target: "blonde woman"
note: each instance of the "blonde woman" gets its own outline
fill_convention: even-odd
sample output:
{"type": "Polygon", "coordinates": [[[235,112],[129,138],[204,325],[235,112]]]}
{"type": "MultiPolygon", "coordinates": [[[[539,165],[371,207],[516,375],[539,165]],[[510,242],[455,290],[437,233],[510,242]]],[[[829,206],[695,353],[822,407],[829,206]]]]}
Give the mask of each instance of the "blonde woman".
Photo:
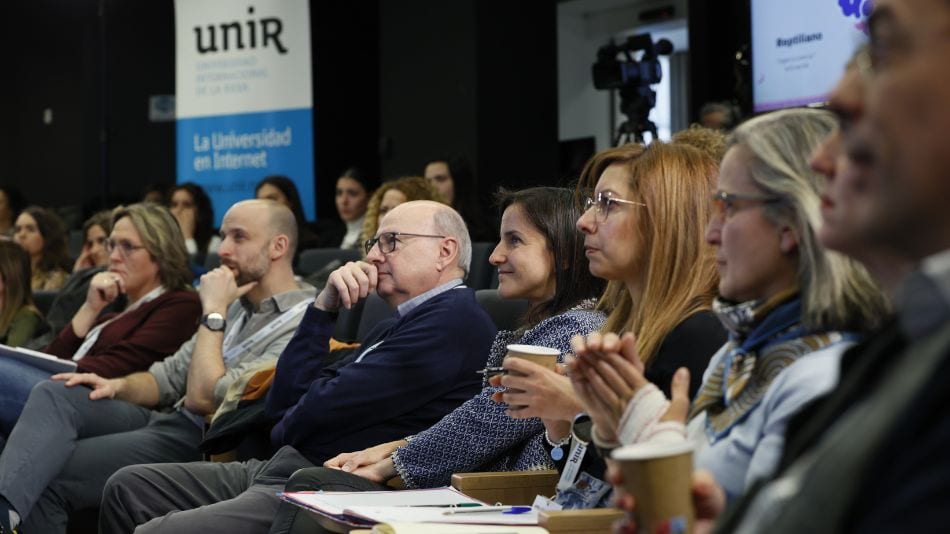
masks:
{"type": "MultiPolygon", "coordinates": [[[[646,148],[633,144],[597,153],[582,171],[580,190],[592,191],[585,200],[586,209],[576,225],[585,236],[585,249],[592,275],[611,281],[598,307],[609,313],[603,332],[636,332],[637,346],[644,359],[647,375],[660,384],[668,384],[677,368],[686,367],[697,373],[705,369],[712,354],[725,340],[725,332],[710,310],[717,281],[713,251],[705,242],[702,232],[710,211],[708,197],[719,169],[716,160],[703,150],[681,144],[654,143],[646,148]]],[[[554,460],[563,462],[571,442],[571,420],[585,409],[566,377],[521,360],[506,360],[503,366],[514,373],[492,379],[494,384],[509,389],[496,393],[496,400],[518,408],[508,410],[513,417],[541,417],[547,430],[546,437],[554,460]]],[[[577,480],[565,480],[557,498],[564,507],[589,507],[602,504],[610,488],[602,479],[604,466],[594,455],[589,455],[577,480]]],[[[693,392],[700,384],[697,379],[692,385],[693,392]]]]}
{"type": "MultiPolygon", "coordinates": [[[[136,204],[114,210],[111,235],[106,243],[109,254],[109,269],[92,276],[83,304],[45,351],[61,358],[78,361],[78,372],[92,372],[108,379],[147,369],[152,363],[172,354],[194,334],[201,311],[198,295],[189,285],[191,278],[184,241],[178,224],[167,208],[152,204],[136,204]]],[[[50,374],[27,364],[0,358],[0,375],[10,378],[11,388],[0,390],[0,426],[6,436],[16,422],[34,384],[49,378],[50,374]]]]}

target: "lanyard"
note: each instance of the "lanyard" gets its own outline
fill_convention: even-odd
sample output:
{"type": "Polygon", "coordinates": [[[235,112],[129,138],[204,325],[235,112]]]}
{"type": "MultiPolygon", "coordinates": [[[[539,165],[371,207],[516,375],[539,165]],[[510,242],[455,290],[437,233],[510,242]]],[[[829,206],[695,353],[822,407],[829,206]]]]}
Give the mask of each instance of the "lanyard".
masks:
{"type": "Polygon", "coordinates": [[[252,335],[236,345],[234,345],[239,332],[248,320],[249,316],[247,310],[243,310],[242,314],[229,330],[223,342],[222,349],[224,360],[227,362],[246,352],[253,346],[294,319],[298,319],[305,309],[312,301],[305,299],[284,312],[280,316],[266,324],[252,335]]]}
{"type": "Polygon", "coordinates": [[[163,294],[165,290],[164,286],[159,286],[128,307],[123,311],[107,321],[97,325],[88,332],[79,348],[74,354],[72,358],[75,362],[81,360],[95,344],[103,329],[111,323],[126,314],[153,300],[163,294]]]}
{"type": "Polygon", "coordinates": [[[562,491],[572,486],[578,475],[582,461],[587,450],[588,444],[578,439],[572,439],[572,444],[568,458],[561,476],[556,487],[558,491],[562,491]]]}

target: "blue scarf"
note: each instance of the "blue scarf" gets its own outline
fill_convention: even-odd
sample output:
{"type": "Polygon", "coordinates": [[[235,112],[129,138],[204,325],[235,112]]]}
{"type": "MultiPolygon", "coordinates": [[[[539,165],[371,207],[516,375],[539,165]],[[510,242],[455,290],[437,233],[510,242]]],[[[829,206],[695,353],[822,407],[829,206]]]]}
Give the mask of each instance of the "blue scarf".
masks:
{"type": "Polygon", "coordinates": [[[712,309],[730,334],[725,356],[702,386],[691,408],[690,418],[705,411],[707,416],[706,425],[707,437],[713,442],[727,435],[733,426],[741,422],[759,403],[776,376],[800,357],[820,349],[842,339],[840,334],[810,334],[801,323],[802,302],[796,288],[779,294],[770,299],[733,304],[717,299],[712,309]]]}

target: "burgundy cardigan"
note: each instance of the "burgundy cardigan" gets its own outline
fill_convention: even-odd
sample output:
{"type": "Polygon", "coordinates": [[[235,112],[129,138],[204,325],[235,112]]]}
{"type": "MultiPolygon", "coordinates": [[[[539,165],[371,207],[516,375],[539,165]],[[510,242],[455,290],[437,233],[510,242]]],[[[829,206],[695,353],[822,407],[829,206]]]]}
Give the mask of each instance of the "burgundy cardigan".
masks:
{"type": "MultiPolygon", "coordinates": [[[[122,316],[103,328],[96,342],[78,363],[78,372],[91,372],[107,378],[121,377],[137,371],[147,370],[152,363],[163,359],[177,351],[180,346],[194,335],[201,313],[201,305],[197,292],[190,290],[166,291],[153,300],[122,316]]],[[[67,323],[56,339],[45,348],[45,352],[70,360],[84,340],[75,335],[71,323],[67,323]]],[[[115,317],[115,312],[99,316],[95,324],[99,324],[115,317]]]]}

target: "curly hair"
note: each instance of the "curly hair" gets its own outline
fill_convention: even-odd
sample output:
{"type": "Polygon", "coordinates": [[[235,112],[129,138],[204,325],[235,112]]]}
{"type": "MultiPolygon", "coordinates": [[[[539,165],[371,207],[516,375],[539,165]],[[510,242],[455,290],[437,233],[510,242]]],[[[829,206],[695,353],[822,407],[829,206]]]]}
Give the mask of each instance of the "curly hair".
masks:
{"type": "Polygon", "coordinates": [[[362,234],[360,238],[360,243],[375,236],[381,218],[380,207],[383,197],[388,190],[395,189],[403,193],[408,201],[421,200],[429,200],[447,204],[445,200],[425,178],[417,176],[408,176],[385,182],[375,191],[368,203],[362,234]]]}
{"type": "Polygon", "coordinates": [[[671,143],[692,146],[698,149],[711,157],[717,162],[721,162],[728,148],[726,135],[720,131],[704,127],[698,124],[693,124],[688,128],[675,133],[671,139],[671,143]]]}

